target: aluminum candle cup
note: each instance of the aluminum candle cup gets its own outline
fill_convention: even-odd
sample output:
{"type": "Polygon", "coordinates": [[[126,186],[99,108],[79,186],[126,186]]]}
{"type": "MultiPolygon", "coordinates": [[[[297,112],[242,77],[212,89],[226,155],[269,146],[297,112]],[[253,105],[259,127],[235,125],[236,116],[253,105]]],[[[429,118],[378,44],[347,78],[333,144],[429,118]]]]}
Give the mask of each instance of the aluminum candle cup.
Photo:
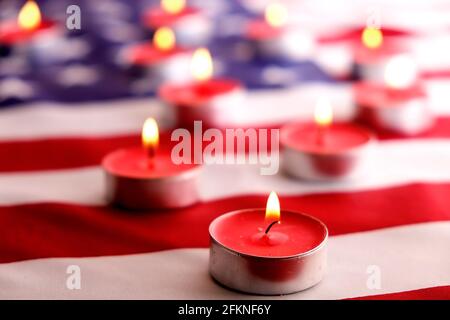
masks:
{"type": "Polygon", "coordinates": [[[117,150],[107,155],[101,163],[106,174],[106,189],[108,198],[111,203],[126,208],[140,210],[159,208],[175,208],[187,206],[193,204],[199,200],[198,187],[197,182],[201,166],[194,164],[175,164],[172,160],[170,151],[158,150],[159,140],[159,131],[156,121],[152,118],[148,118],[144,124],[142,132],[142,147],[137,147],[117,150]]]}
{"type": "Polygon", "coordinates": [[[294,123],[281,128],[280,141],[282,148],[282,166],[285,172],[294,177],[309,180],[350,180],[362,176],[367,168],[367,164],[369,149],[374,140],[372,134],[364,128],[350,124],[334,124],[322,131],[315,123],[294,123]],[[320,143],[318,140],[319,135],[323,136],[320,143]]]}
{"type": "Polygon", "coordinates": [[[194,121],[201,120],[206,127],[216,127],[221,128],[233,126],[242,111],[242,105],[244,98],[244,90],[239,81],[228,79],[212,79],[201,82],[194,82],[182,84],[168,83],[162,86],[159,91],[159,95],[163,101],[174,109],[180,125],[192,125],[194,121]]]}
{"type": "Polygon", "coordinates": [[[290,60],[300,60],[312,56],[315,48],[315,43],[313,37],[308,33],[293,27],[275,27],[271,26],[266,22],[262,20],[257,20],[249,23],[247,27],[245,36],[249,41],[253,47],[255,52],[259,56],[274,58],[282,58],[290,60]]]}
{"type": "Polygon", "coordinates": [[[332,61],[325,61],[325,59],[333,54],[333,59],[327,60],[335,60],[335,56],[340,56],[345,55],[344,62],[348,61],[349,54],[354,65],[349,69],[347,65],[347,76],[356,76],[363,80],[379,82],[383,81],[383,71],[390,58],[395,55],[403,54],[410,51],[410,44],[412,33],[408,31],[399,29],[383,28],[371,27],[369,26],[364,28],[355,28],[349,29],[343,32],[328,32],[317,40],[320,45],[320,51],[329,52],[329,54],[323,54],[319,53],[319,61],[327,66],[331,63],[335,69],[336,67],[332,61]]]}
{"type": "Polygon", "coordinates": [[[177,208],[191,205],[199,201],[198,180],[201,167],[197,165],[174,165],[170,158],[170,154],[160,154],[155,159],[154,168],[150,169],[147,166],[146,152],[141,148],[131,148],[118,150],[106,156],[103,161],[102,165],[106,175],[106,187],[107,197],[110,202],[120,207],[136,210],[140,210],[172,208],[177,208]]]}
{"type": "Polygon", "coordinates": [[[364,82],[355,85],[354,90],[355,100],[358,106],[358,119],[362,122],[371,126],[376,130],[393,132],[404,135],[412,135],[419,134],[429,129],[434,124],[434,116],[429,107],[427,96],[421,85],[414,85],[405,89],[393,89],[383,85],[364,82]]]}
{"type": "Polygon", "coordinates": [[[149,28],[154,29],[166,26],[171,28],[174,32],[179,43],[184,46],[192,46],[201,45],[207,42],[211,36],[212,32],[212,23],[210,18],[197,9],[193,8],[185,8],[174,14],[166,12],[161,8],[152,8],[145,13],[144,18],[144,25],[149,28]]]}
{"type": "Polygon", "coordinates": [[[326,250],[328,233],[326,226],[317,219],[300,213],[288,211],[281,211],[281,223],[272,227],[271,231],[264,233],[264,209],[249,209],[235,211],[222,215],[212,222],[209,229],[210,237],[210,274],[218,282],[224,286],[245,293],[264,295],[280,295],[293,293],[307,289],[317,284],[323,277],[326,270],[327,256],[326,250]]]}
{"type": "Polygon", "coordinates": [[[119,54],[119,63],[127,69],[137,73],[145,75],[150,79],[155,80],[159,84],[166,81],[175,82],[182,82],[190,79],[190,63],[192,51],[180,48],[176,48],[166,51],[159,50],[150,44],[142,44],[126,48],[119,54]]]}

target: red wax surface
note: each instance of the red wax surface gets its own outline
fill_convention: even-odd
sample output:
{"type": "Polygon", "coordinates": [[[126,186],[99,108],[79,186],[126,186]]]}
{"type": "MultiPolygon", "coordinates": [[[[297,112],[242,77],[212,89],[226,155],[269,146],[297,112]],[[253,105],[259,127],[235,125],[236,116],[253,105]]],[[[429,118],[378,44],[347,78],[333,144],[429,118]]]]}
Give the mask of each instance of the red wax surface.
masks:
{"type": "Polygon", "coordinates": [[[29,30],[21,28],[15,21],[11,21],[0,24],[0,43],[6,45],[12,45],[28,41],[38,34],[43,31],[49,30],[57,25],[53,21],[43,20],[37,28],[29,30]]]}
{"type": "Polygon", "coordinates": [[[265,209],[250,209],[248,210],[242,210],[223,215],[216,219],[210,226],[210,234],[218,243],[234,251],[244,254],[260,257],[287,257],[305,253],[317,247],[324,241],[327,236],[327,232],[326,228],[320,221],[301,213],[286,211],[281,211],[281,222],[273,226],[266,237],[264,232],[269,223],[265,221],[265,209]]]}
{"type": "Polygon", "coordinates": [[[157,8],[153,8],[147,11],[144,15],[144,24],[149,27],[154,28],[158,28],[164,26],[170,26],[178,22],[183,19],[200,13],[200,10],[191,7],[187,7],[183,10],[177,14],[173,14],[165,12],[162,8],[158,7],[157,8]]]}
{"type": "Polygon", "coordinates": [[[110,173],[118,176],[134,178],[151,179],[176,176],[198,167],[196,164],[182,164],[178,165],[173,163],[169,152],[165,151],[157,152],[150,167],[147,154],[143,148],[135,147],[136,148],[121,149],[107,155],[103,161],[103,167],[110,173]]]}
{"type": "Polygon", "coordinates": [[[147,65],[156,64],[173,57],[179,54],[188,52],[188,50],[177,47],[169,50],[161,50],[155,47],[154,45],[145,43],[133,46],[127,49],[126,54],[126,58],[128,62],[134,65],[147,65]]]}
{"type": "Polygon", "coordinates": [[[293,123],[282,128],[280,138],[282,145],[286,146],[295,150],[306,152],[310,152],[328,154],[338,154],[354,148],[362,146],[366,144],[370,141],[372,136],[369,131],[361,127],[352,124],[336,123],[322,130],[314,123],[293,123]],[[319,139],[318,135],[321,135],[321,139],[319,139]]]}
{"type": "Polygon", "coordinates": [[[379,108],[394,107],[399,105],[403,102],[413,99],[422,98],[426,96],[426,94],[423,88],[420,84],[414,84],[413,86],[403,89],[393,89],[381,84],[369,82],[361,82],[354,85],[353,89],[356,102],[360,105],[373,108],[379,108]]]}
{"type": "Polygon", "coordinates": [[[248,23],[246,30],[246,37],[253,40],[261,40],[275,38],[279,37],[284,31],[286,29],[282,27],[274,27],[270,25],[264,20],[255,20],[248,23]]]}
{"type": "Polygon", "coordinates": [[[160,97],[165,101],[175,105],[184,106],[197,106],[202,104],[215,97],[229,93],[237,89],[241,88],[240,82],[230,79],[212,79],[206,81],[198,82],[194,82],[183,84],[167,84],[162,86],[159,92],[160,97]]]}

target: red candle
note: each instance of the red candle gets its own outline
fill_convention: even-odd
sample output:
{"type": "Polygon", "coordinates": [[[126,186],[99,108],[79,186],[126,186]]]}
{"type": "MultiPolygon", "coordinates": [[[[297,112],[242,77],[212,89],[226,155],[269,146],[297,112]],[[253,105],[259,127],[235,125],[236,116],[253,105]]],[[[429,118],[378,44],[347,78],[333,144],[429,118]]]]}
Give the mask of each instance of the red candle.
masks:
{"type": "Polygon", "coordinates": [[[269,197],[266,209],[255,209],[241,210],[228,213],[219,217],[212,222],[209,229],[211,241],[210,272],[215,279],[227,287],[244,292],[269,295],[293,293],[311,287],[321,280],[325,271],[326,263],[326,252],[327,228],[322,222],[310,216],[296,212],[280,210],[280,205],[276,195],[273,191],[269,197]]]}
{"type": "Polygon", "coordinates": [[[351,124],[332,124],[332,110],[327,100],[319,100],[315,110],[315,123],[295,123],[284,126],[281,130],[280,141],[283,148],[283,165],[285,172],[295,177],[311,180],[325,180],[348,179],[354,178],[362,173],[364,169],[365,159],[367,155],[367,150],[373,140],[372,135],[369,131],[361,127],[351,124]]]}
{"type": "Polygon", "coordinates": [[[272,3],[266,7],[264,19],[256,19],[249,22],[244,31],[244,37],[249,40],[254,47],[256,53],[262,56],[287,58],[291,59],[302,58],[311,54],[314,48],[314,42],[312,36],[291,26],[287,26],[288,12],[286,8],[281,3],[272,3]]]}
{"type": "Polygon", "coordinates": [[[147,73],[160,81],[164,81],[168,80],[175,81],[184,81],[189,73],[189,66],[191,54],[191,50],[182,48],[176,45],[176,40],[175,35],[171,29],[167,27],[160,27],[154,34],[152,44],[148,43],[134,45],[124,49],[121,55],[125,65],[144,69],[147,73]]]}
{"type": "Polygon", "coordinates": [[[428,105],[426,92],[420,83],[417,76],[417,67],[412,58],[407,55],[398,55],[389,59],[383,71],[383,83],[364,82],[356,84],[354,88],[355,100],[358,106],[358,118],[367,124],[378,130],[387,131],[391,131],[399,134],[412,135],[420,133],[430,128],[433,123],[433,115],[428,105]]]}
{"type": "Polygon", "coordinates": [[[213,71],[213,67],[211,55],[207,49],[201,48],[194,53],[192,60],[191,68],[195,81],[180,84],[168,83],[162,86],[159,91],[159,95],[164,102],[173,107],[174,107],[181,125],[192,125],[193,121],[197,120],[201,120],[206,127],[223,127],[228,126],[233,123],[233,119],[240,111],[243,94],[243,89],[241,84],[238,80],[227,79],[212,78],[213,71]]]}
{"type": "Polygon", "coordinates": [[[156,122],[150,118],[145,121],[142,135],[143,147],[137,147],[117,150],[107,155],[102,161],[102,165],[106,173],[107,181],[107,191],[108,199],[113,203],[124,208],[135,209],[172,208],[188,206],[198,201],[197,180],[200,166],[193,164],[174,164],[169,152],[158,150],[159,135],[156,122]]]}
{"type": "Polygon", "coordinates": [[[185,0],[162,0],[160,7],[152,8],[145,13],[143,19],[144,25],[152,29],[159,28],[165,26],[172,28],[180,42],[181,43],[187,45],[200,44],[205,42],[211,36],[211,22],[207,17],[203,15],[201,11],[195,8],[190,7],[186,7],[185,0]]]}
{"type": "Polygon", "coordinates": [[[41,36],[47,34],[55,29],[55,23],[48,20],[42,20],[40,11],[38,6],[33,0],[28,0],[21,9],[17,21],[8,21],[0,25],[0,44],[8,47],[28,42],[38,36],[41,36]]]}
{"type": "Polygon", "coordinates": [[[340,34],[328,35],[319,39],[319,41],[324,48],[332,48],[345,46],[353,62],[359,77],[364,80],[381,81],[383,77],[382,72],[389,58],[393,55],[400,54],[408,51],[409,47],[408,43],[408,39],[411,35],[410,33],[402,30],[384,28],[382,29],[374,27],[367,27],[363,29],[361,28],[354,29],[340,34]]]}
{"type": "Polygon", "coordinates": [[[431,127],[434,121],[434,117],[427,100],[427,96],[422,86],[417,83],[408,87],[396,89],[385,85],[368,82],[361,82],[354,85],[354,92],[355,100],[358,106],[358,119],[362,122],[370,126],[379,131],[388,131],[403,135],[414,135],[425,131],[431,127]]]}

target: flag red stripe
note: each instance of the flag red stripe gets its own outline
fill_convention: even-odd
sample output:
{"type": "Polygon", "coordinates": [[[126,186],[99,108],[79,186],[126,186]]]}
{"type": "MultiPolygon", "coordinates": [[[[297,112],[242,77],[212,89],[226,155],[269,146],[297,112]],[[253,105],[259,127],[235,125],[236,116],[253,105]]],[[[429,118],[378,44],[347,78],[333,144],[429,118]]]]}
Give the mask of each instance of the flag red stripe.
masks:
{"type": "Polygon", "coordinates": [[[438,287],[434,287],[415,290],[393,293],[367,296],[350,299],[348,300],[450,300],[450,286],[440,286],[438,287]]]}
{"type": "MultiPolygon", "coordinates": [[[[103,157],[107,153],[119,148],[138,145],[140,142],[140,138],[138,134],[130,135],[106,137],[72,138],[58,138],[34,140],[4,141],[0,142],[0,172],[11,172],[75,168],[87,166],[98,165],[103,157]]],[[[413,138],[450,138],[450,117],[446,118],[439,118],[434,128],[428,132],[413,138]]],[[[378,134],[381,140],[406,138],[390,133],[384,132],[378,134]]],[[[162,141],[170,141],[170,132],[164,132],[161,137],[162,141]]],[[[161,146],[169,148],[170,144],[162,142],[161,146]]]]}
{"type": "MultiPolygon", "coordinates": [[[[0,262],[6,262],[43,257],[91,256],[125,254],[171,249],[208,246],[208,226],[214,218],[225,212],[242,208],[265,207],[266,196],[241,196],[208,202],[191,207],[177,210],[152,212],[127,212],[112,208],[49,203],[0,207],[0,241],[1,245],[0,262]]],[[[296,210],[311,214],[323,220],[329,228],[331,235],[335,235],[422,222],[450,220],[449,205],[450,184],[414,184],[406,186],[370,191],[347,193],[336,193],[281,197],[282,208],[296,210]]]]}

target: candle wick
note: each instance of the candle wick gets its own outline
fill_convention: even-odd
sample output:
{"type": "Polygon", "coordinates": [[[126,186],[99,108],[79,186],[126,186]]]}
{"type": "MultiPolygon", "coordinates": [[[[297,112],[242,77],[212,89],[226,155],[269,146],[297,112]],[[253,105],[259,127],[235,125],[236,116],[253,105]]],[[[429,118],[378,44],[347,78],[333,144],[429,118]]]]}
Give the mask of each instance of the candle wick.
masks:
{"type": "Polygon", "coordinates": [[[265,232],[266,236],[270,230],[273,226],[274,225],[279,223],[281,222],[277,220],[275,221],[274,221],[266,228],[265,232]]]}
{"type": "Polygon", "coordinates": [[[153,169],[155,165],[154,160],[155,160],[156,152],[156,148],[154,147],[148,147],[147,150],[147,166],[149,169],[153,169]]]}
{"type": "Polygon", "coordinates": [[[319,146],[323,146],[325,143],[325,132],[327,127],[322,125],[319,125],[318,128],[317,136],[317,140],[316,141],[319,146]]]}

